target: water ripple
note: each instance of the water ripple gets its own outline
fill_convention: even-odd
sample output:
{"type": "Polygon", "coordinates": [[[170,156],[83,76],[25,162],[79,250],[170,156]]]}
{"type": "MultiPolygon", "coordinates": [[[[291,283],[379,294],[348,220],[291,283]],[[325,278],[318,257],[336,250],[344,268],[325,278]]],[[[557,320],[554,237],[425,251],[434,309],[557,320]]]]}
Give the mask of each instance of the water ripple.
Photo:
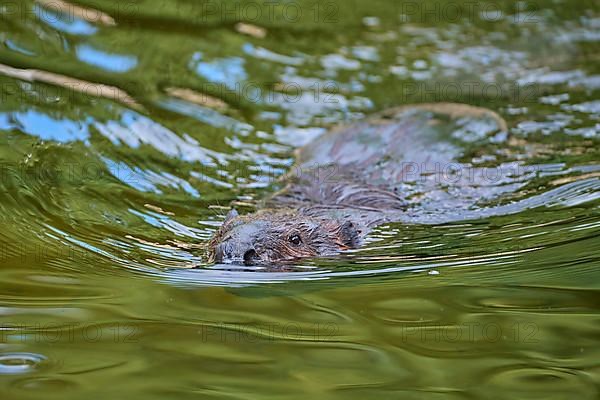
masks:
{"type": "Polygon", "coordinates": [[[0,353],[0,374],[21,374],[30,373],[40,368],[47,359],[45,356],[33,353],[0,353]]]}

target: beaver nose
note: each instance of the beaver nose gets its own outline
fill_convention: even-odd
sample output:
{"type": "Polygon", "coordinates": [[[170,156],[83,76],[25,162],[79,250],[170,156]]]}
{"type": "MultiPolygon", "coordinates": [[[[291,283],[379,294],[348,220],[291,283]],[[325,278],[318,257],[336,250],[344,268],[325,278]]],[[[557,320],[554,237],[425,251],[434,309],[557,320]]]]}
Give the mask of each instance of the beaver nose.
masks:
{"type": "Polygon", "coordinates": [[[258,258],[258,256],[255,250],[254,249],[250,249],[244,253],[243,260],[244,258],[244,264],[248,266],[251,265],[255,264],[258,258]]]}
{"type": "Polygon", "coordinates": [[[227,240],[214,247],[214,263],[237,263],[247,265],[254,265],[258,260],[258,255],[253,247],[247,243],[244,245],[235,245],[231,240],[227,240]]]}

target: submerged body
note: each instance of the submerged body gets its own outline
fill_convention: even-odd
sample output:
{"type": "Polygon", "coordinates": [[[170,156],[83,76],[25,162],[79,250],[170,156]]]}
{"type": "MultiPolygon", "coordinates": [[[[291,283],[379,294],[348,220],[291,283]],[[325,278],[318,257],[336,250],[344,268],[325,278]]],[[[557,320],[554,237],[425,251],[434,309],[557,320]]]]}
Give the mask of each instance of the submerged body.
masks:
{"type": "Polygon", "coordinates": [[[297,151],[297,164],[287,176],[285,188],[265,201],[264,208],[256,213],[240,216],[233,210],[208,245],[211,260],[221,263],[268,264],[309,257],[334,255],[344,250],[358,247],[372,228],[387,222],[439,223],[490,215],[490,209],[473,209],[479,201],[493,198],[510,189],[489,184],[484,168],[474,168],[459,161],[468,145],[484,138],[506,134],[506,124],[497,114],[485,109],[459,104],[442,103],[400,107],[389,110],[352,125],[332,130],[297,151]]]}

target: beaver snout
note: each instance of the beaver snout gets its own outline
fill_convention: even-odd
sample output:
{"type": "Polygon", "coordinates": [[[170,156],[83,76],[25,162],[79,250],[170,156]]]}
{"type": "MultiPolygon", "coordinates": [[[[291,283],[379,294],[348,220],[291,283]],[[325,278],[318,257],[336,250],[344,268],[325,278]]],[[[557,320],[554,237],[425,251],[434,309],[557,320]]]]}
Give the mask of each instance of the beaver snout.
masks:
{"type": "Polygon", "coordinates": [[[219,244],[215,247],[214,254],[215,262],[220,263],[242,263],[245,265],[253,265],[257,263],[259,259],[258,255],[255,249],[248,246],[237,246],[233,244],[231,240],[219,244]]]}

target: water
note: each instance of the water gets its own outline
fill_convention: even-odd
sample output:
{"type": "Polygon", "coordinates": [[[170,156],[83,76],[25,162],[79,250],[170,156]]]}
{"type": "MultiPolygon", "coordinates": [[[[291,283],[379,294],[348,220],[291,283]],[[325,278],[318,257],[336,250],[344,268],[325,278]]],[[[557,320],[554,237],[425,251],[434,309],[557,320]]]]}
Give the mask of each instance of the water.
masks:
{"type": "Polygon", "coordinates": [[[173,0],[136,2],[78,1],[79,6],[47,1],[0,4],[0,160],[0,219],[0,384],[5,398],[111,398],[307,398],[491,398],[596,399],[600,388],[599,352],[600,114],[600,8],[593,1],[516,2],[388,2],[384,1],[298,2],[266,6],[251,2],[186,2],[173,0]],[[232,201],[241,212],[253,211],[257,200],[277,188],[277,180],[293,164],[293,151],[337,123],[352,121],[394,105],[455,100],[492,109],[507,120],[510,136],[490,138],[462,137],[478,145],[461,162],[506,171],[496,185],[503,205],[535,198],[534,207],[488,218],[437,225],[391,224],[376,228],[365,247],[332,259],[308,260],[288,271],[207,266],[203,248],[232,201]]]}

